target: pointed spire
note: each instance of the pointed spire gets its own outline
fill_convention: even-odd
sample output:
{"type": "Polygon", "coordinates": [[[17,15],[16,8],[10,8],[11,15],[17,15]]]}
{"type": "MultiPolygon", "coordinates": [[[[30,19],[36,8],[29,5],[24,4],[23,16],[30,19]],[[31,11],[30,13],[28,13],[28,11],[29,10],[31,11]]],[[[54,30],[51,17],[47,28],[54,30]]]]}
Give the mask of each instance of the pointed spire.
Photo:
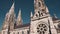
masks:
{"type": "Polygon", "coordinates": [[[54,14],[54,17],[57,18],[56,14],[54,14]]]}
{"type": "Polygon", "coordinates": [[[22,25],[22,21],[21,14],[21,9],[20,9],[18,14],[17,21],[17,26],[20,25],[22,25]]]}
{"type": "Polygon", "coordinates": [[[46,13],[49,13],[48,7],[46,5],[46,13]]]}
{"type": "Polygon", "coordinates": [[[33,17],[33,14],[31,10],[31,16],[29,17],[33,17]]]}
{"type": "Polygon", "coordinates": [[[9,15],[10,14],[14,13],[14,3],[13,3],[9,11],[9,15]]]}
{"type": "Polygon", "coordinates": [[[19,11],[18,18],[21,18],[21,8],[19,11]]]}

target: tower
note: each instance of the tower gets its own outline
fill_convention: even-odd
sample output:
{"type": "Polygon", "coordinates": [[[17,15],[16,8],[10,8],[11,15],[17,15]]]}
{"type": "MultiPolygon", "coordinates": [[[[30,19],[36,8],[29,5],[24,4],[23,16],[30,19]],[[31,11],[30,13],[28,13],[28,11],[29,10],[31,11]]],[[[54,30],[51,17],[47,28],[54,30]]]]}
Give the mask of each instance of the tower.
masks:
{"type": "Polygon", "coordinates": [[[14,2],[13,4],[9,11],[6,15],[3,25],[2,30],[2,34],[9,34],[10,29],[12,31],[14,28],[15,19],[14,8],[14,2]]]}
{"type": "Polygon", "coordinates": [[[21,11],[20,9],[18,14],[17,21],[16,25],[18,25],[16,26],[22,25],[22,20],[21,15],[21,11]]]}
{"type": "MultiPolygon", "coordinates": [[[[34,0],[34,14],[32,18],[31,16],[31,23],[30,30],[30,34],[57,34],[56,30],[53,23],[52,18],[49,13],[47,6],[44,4],[44,0],[34,0]]],[[[32,14],[31,13],[31,15],[32,15],[32,14]]]]}
{"type": "Polygon", "coordinates": [[[9,23],[9,13],[7,13],[5,17],[5,19],[3,23],[2,30],[2,32],[0,33],[4,34],[8,34],[7,31],[8,33],[9,23]]]}
{"type": "Polygon", "coordinates": [[[10,34],[10,31],[13,31],[14,29],[15,18],[14,7],[14,2],[13,4],[9,11],[6,15],[3,25],[2,30],[2,34],[10,34]]]}
{"type": "Polygon", "coordinates": [[[34,0],[34,13],[35,11],[34,17],[39,17],[44,16],[50,12],[46,11],[47,8],[46,5],[45,5],[43,0],[34,0]]]}
{"type": "Polygon", "coordinates": [[[13,30],[14,28],[15,18],[14,7],[14,2],[9,11],[9,30],[13,30]]]}

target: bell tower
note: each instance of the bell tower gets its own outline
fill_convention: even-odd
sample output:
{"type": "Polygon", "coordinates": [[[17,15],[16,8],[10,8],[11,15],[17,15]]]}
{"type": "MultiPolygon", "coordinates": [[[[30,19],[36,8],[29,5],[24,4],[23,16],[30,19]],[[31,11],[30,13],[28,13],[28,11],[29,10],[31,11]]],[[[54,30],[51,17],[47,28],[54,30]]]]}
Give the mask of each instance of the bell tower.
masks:
{"type": "Polygon", "coordinates": [[[57,32],[55,28],[53,23],[52,18],[49,13],[49,11],[47,7],[44,3],[44,0],[34,0],[34,16],[31,11],[31,21],[30,30],[30,34],[57,34],[57,32]]]}
{"type": "Polygon", "coordinates": [[[48,13],[50,12],[46,11],[46,5],[45,5],[43,0],[34,0],[34,12],[35,12],[34,16],[37,17],[38,17],[44,16],[48,13]]]}
{"type": "Polygon", "coordinates": [[[14,7],[14,2],[13,4],[9,11],[6,15],[3,25],[2,30],[2,34],[10,34],[10,31],[14,30],[14,28],[15,18],[14,7]]]}

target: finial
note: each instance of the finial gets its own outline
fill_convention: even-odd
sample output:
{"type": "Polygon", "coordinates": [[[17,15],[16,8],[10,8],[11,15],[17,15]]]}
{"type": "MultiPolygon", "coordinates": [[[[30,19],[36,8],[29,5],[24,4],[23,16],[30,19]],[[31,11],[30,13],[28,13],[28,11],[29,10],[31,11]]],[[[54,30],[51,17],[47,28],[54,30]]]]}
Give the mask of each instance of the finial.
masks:
{"type": "Polygon", "coordinates": [[[17,19],[18,20],[20,21],[21,19],[21,10],[20,8],[17,19]]]}
{"type": "Polygon", "coordinates": [[[19,11],[18,17],[21,17],[21,8],[19,11]]]}
{"type": "Polygon", "coordinates": [[[17,26],[20,25],[22,25],[22,21],[21,14],[21,9],[20,9],[18,14],[17,21],[17,26]]]}
{"type": "Polygon", "coordinates": [[[49,11],[46,5],[46,13],[49,13],[49,11]]]}
{"type": "Polygon", "coordinates": [[[31,16],[29,17],[33,17],[33,14],[31,10],[31,16]]]}
{"type": "Polygon", "coordinates": [[[13,3],[9,11],[9,15],[10,14],[14,13],[14,3],[13,3]]]}
{"type": "Polygon", "coordinates": [[[56,14],[54,14],[54,17],[57,18],[56,14]]]}

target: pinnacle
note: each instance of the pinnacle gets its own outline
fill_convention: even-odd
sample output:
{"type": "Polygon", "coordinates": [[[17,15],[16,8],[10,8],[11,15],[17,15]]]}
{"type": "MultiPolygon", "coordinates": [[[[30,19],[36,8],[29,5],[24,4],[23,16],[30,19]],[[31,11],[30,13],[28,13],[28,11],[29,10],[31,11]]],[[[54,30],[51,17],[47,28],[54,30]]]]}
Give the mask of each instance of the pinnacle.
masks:
{"type": "Polygon", "coordinates": [[[21,14],[21,9],[20,9],[18,14],[17,21],[17,25],[22,25],[22,21],[21,14]]]}
{"type": "Polygon", "coordinates": [[[56,14],[54,14],[54,17],[57,18],[56,14]]]}
{"type": "Polygon", "coordinates": [[[10,14],[14,13],[14,3],[13,3],[9,11],[9,15],[10,14]]]}
{"type": "Polygon", "coordinates": [[[21,9],[20,9],[18,14],[18,18],[21,17],[21,9]]]}
{"type": "Polygon", "coordinates": [[[31,10],[31,16],[29,17],[33,17],[33,14],[31,10]]]}

